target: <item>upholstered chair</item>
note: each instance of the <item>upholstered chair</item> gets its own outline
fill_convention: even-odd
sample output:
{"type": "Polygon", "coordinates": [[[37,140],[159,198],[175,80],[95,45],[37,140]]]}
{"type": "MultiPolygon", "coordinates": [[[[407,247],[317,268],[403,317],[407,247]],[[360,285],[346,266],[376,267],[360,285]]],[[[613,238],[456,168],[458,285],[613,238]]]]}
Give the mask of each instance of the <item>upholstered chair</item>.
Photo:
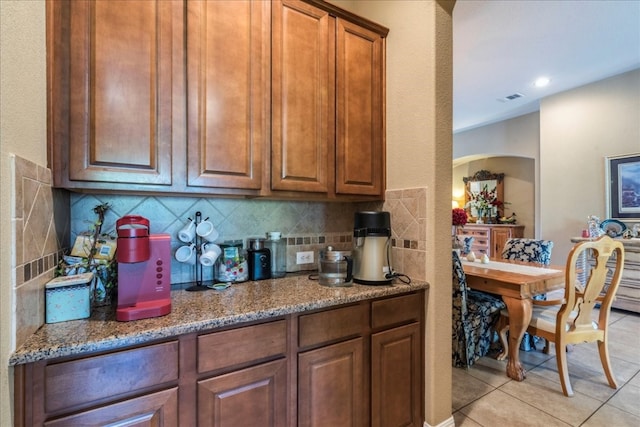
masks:
{"type": "Polygon", "coordinates": [[[478,359],[487,354],[491,343],[493,327],[501,310],[506,307],[501,298],[486,293],[468,289],[465,274],[458,254],[453,250],[452,255],[452,294],[453,298],[452,341],[452,364],[456,367],[469,367],[478,359]]]}
{"type": "Polygon", "coordinates": [[[511,238],[506,241],[501,257],[504,259],[538,263],[544,265],[549,265],[551,261],[551,255],[554,243],[553,241],[545,240],[522,238],[511,238]]]}
{"type": "MultiPolygon", "coordinates": [[[[554,243],[550,240],[546,240],[523,238],[511,238],[506,241],[501,257],[504,259],[538,263],[545,266],[550,264],[551,260],[551,255],[554,243]]],[[[497,327],[500,332],[505,356],[508,349],[505,344],[507,342],[506,338],[506,334],[508,330],[508,316],[505,309],[497,327]]],[[[527,351],[535,350],[538,338],[525,333],[520,344],[520,350],[527,351]]],[[[533,297],[534,300],[546,300],[546,295],[538,295],[533,297]]]]}

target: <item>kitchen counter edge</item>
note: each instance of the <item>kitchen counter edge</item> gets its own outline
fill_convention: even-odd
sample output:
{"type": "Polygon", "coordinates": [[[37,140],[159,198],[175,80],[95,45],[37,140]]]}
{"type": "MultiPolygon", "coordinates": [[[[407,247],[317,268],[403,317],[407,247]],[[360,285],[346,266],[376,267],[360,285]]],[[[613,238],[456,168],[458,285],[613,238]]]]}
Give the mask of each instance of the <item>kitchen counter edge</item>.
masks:
{"type": "Polygon", "coordinates": [[[428,282],[415,281],[410,284],[395,282],[391,285],[369,286],[355,284],[349,287],[325,287],[303,275],[284,278],[234,284],[222,291],[209,290],[197,292],[182,290],[172,291],[172,312],[166,316],[123,322],[115,321],[115,309],[111,307],[96,308],[90,318],[43,325],[19,348],[10,357],[9,366],[31,363],[36,361],[116,349],[171,337],[254,321],[272,318],[371,299],[402,294],[429,288],[428,282]]]}

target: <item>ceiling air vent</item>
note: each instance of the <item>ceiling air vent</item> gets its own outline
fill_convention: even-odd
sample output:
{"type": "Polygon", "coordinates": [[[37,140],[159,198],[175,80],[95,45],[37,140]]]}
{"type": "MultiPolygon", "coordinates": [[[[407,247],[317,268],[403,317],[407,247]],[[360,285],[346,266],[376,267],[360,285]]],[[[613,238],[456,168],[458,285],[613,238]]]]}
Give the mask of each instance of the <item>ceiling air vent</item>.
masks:
{"type": "Polygon", "coordinates": [[[520,93],[514,93],[503,98],[499,98],[498,101],[501,102],[505,103],[520,98],[524,97],[524,95],[520,93]]]}

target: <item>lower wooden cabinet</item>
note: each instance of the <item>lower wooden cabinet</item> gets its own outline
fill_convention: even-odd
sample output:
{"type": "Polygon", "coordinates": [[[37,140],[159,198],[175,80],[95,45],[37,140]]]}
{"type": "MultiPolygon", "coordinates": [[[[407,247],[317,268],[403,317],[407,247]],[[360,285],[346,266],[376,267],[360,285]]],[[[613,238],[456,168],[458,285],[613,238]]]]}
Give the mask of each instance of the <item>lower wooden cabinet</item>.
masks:
{"type": "Polygon", "coordinates": [[[421,374],[420,323],[413,323],[407,325],[378,333],[373,335],[371,341],[371,427],[416,426],[422,426],[421,415],[421,374]]]}
{"type": "Polygon", "coordinates": [[[209,427],[225,427],[248,426],[278,427],[287,425],[286,419],[287,413],[287,362],[284,358],[275,361],[218,376],[198,382],[197,391],[197,397],[198,405],[197,410],[198,426],[209,427]]]}
{"type": "Polygon", "coordinates": [[[364,406],[365,399],[363,363],[364,345],[362,337],[302,353],[298,357],[298,426],[312,427],[329,426],[363,426],[364,406]]]}
{"type": "Polygon", "coordinates": [[[423,392],[424,384],[422,338],[424,331],[424,290],[412,293],[366,301],[310,312],[289,315],[251,324],[177,336],[169,340],[98,354],[91,354],[47,360],[16,366],[14,372],[15,426],[76,426],[80,425],[201,426],[229,427],[244,426],[421,426],[423,417],[423,392]]]}
{"type": "Polygon", "coordinates": [[[53,420],[43,423],[48,427],[104,426],[170,427],[178,426],[178,388],[172,388],[166,390],[111,404],[53,420]]]}

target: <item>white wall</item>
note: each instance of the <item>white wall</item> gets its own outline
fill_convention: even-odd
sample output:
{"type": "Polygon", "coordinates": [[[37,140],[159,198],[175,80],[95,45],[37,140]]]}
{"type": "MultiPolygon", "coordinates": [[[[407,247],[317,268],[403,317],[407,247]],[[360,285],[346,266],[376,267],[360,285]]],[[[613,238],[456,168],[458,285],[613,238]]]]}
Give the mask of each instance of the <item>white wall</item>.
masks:
{"type": "MultiPolygon", "coordinates": [[[[1,0],[0,6],[0,242],[10,242],[14,241],[11,231],[11,187],[12,179],[10,153],[14,153],[39,165],[46,166],[46,59],[45,36],[45,2],[41,0],[28,1],[12,0],[1,0]]],[[[0,426],[12,426],[10,392],[12,388],[7,370],[9,356],[13,349],[13,318],[14,304],[12,300],[12,287],[14,282],[11,276],[12,269],[15,258],[15,245],[2,244],[0,248],[0,367],[0,426]]]]}
{"type": "Polygon", "coordinates": [[[586,228],[587,215],[596,215],[604,220],[606,216],[605,189],[605,156],[640,153],[640,68],[633,71],[543,99],[540,111],[540,171],[540,202],[541,232],[547,236],[553,236],[555,243],[552,262],[563,264],[572,245],[570,238],[579,234],[581,229],[586,228]]]}

